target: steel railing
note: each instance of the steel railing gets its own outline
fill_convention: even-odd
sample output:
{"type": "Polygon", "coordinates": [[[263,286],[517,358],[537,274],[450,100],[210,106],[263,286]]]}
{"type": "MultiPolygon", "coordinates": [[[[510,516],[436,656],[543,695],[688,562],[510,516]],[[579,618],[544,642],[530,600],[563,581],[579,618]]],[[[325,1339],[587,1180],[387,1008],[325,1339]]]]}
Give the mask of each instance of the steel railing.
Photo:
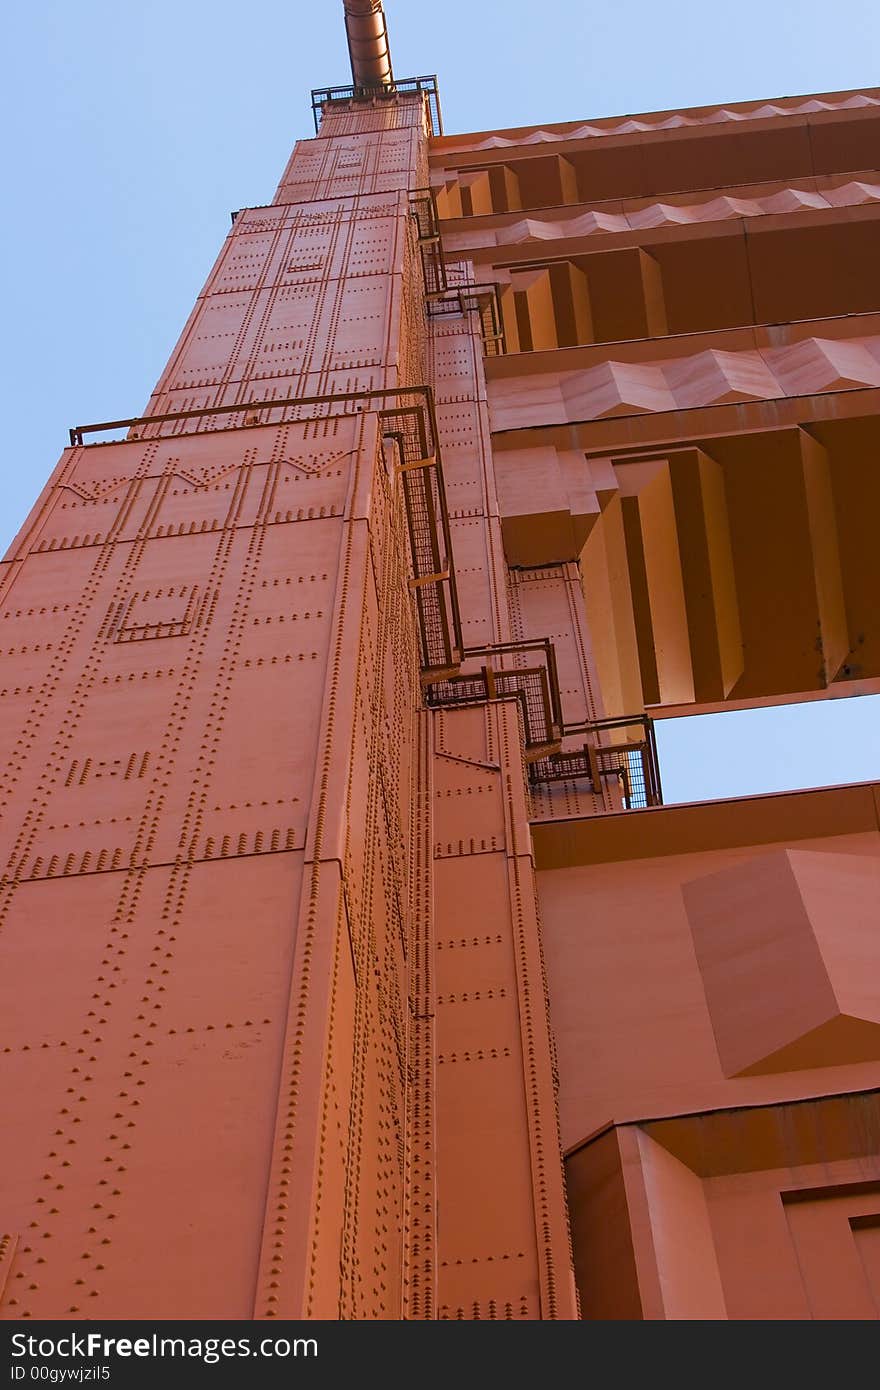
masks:
{"type": "Polygon", "coordinates": [[[653,722],[648,715],[634,715],[565,726],[565,736],[586,735],[582,746],[572,750],[559,750],[545,758],[532,762],[529,769],[530,781],[534,784],[589,780],[594,793],[600,795],[607,784],[616,783],[627,810],[640,809],[662,804],[662,791],[653,722]],[[632,737],[637,729],[641,737],[632,737]]]}
{"type": "Polygon", "coordinates": [[[316,135],[319,129],[321,116],[326,106],[354,101],[374,102],[392,99],[398,96],[421,93],[426,94],[431,121],[431,133],[435,136],[444,134],[437,76],[432,74],[412,78],[396,79],[379,87],[350,84],[314,89],[311,93],[311,104],[316,135]]]}

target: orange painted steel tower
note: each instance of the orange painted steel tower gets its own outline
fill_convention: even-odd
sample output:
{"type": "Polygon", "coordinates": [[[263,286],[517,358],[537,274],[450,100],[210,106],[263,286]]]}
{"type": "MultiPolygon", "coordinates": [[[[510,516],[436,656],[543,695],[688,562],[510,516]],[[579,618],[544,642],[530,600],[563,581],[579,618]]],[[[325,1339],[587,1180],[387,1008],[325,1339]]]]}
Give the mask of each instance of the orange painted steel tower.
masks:
{"type": "Polygon", "coordinates": [[[876,1318],[880,1307],[880,796],[872,784],[664,808],[651,718],[880,689],[879,443],[880,439],[880,92],[862,92],[444,137],[435,79],[394,77],[379,0],[348,0],[352,85],[314,93],[318,135],[297,144],[271,205],[241,211],[142,417],[77,430],[2,566],[3,872],[0,908],[0,1308],[5,1318],[876,1318]]]}

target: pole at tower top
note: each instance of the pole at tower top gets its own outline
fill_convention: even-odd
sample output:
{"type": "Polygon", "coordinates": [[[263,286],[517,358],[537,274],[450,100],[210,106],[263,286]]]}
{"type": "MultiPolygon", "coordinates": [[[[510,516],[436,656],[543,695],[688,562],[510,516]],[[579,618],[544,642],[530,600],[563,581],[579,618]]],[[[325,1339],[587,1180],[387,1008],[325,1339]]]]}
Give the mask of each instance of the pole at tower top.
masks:
{"type": "Polygon", "coordinates": [[[367,88],[378,88],[390,86],[393,82],[393,77],[386,21],[381,0],[344,0],[345,20],[353,82],[356,87],[367,88]]]}

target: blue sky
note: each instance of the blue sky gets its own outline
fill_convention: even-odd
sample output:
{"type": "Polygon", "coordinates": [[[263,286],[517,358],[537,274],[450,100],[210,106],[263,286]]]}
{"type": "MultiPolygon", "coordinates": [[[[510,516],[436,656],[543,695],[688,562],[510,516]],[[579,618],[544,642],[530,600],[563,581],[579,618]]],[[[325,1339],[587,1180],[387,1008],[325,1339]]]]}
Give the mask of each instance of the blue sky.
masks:
{"type": "MultiPolygon", "coordinates": [[[[140,411],[227,232],[230,210],[267,201],[294,140],[311,133],[310,88],[348,80],[341,0],[252,0],[245,6],[224,0],[152,0],[149,5],[119,4],[119,0],[32,0],[11,9],[4,22],[8,50],[2,91],[5,215],[0,224],[6,328],[1,369],[4,466],[0,470],[0,549],[5,549],[33,502],[72,425],[140,411]]],[[[507,4],[452,0],[432,4],[385,0],[397,74],[439,73],[446,130],[471,130],[865,86],[877,83],[880,8],[874,0],[741,0],[726,7],[703,0],[638,0],[616,5],[560,0],[507,4]]],[[[879,697],[854,701],[668,723],[660,731],[668,794],[691,796],[799,785],[880,775],[879,697]],[[855,766],[836,771],[802,756],[810,740],[817,746],[856,750],[855,766]],[[708,764],[700,743],[711,736],[715,752],[708,764]],[[787,737],[794,745],[777,766],[787,737]]]]}

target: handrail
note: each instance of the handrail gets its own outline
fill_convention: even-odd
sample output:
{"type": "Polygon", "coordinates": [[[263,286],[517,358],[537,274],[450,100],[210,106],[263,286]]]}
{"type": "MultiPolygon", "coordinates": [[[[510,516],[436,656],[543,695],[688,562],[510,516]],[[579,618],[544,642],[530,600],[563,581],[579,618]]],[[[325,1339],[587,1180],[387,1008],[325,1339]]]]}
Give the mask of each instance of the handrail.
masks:
{"type": "MultiPolygon", "coordinates": [[[[377,407],[383,438],[393,441],[400,457],[397,465],[407,519],[412,575],[408,584],[413,595],[419,633],[421,678],[427,704],[436,707],[458,707],[500,699],[516,698],[522,713],[526,759],[532,784],[590,777],[594,791],[600,791],[603,779],[615,776],[622,785],[626,808],[663,803],[653,723],[647,715],[570,723],[564,722],[554,644],[547,638],[464,647],[433,389],[427,383],[208,406],[88,424],[69,429],[71,447],[110,447],[136,439],[155,427],[214,417],[246,417],[232,428],[272,425],[271,414],[288,410],[327,411],[307,418],[331,418],[334,412],[351,417],[374,403],[391,402],[377,407]],[[562,740],[582,733],[599,741],[603,733],[639,724],[644,728],[644,739],[615,745],[586,742],[581,750],[563,751],[562,740]],[[538,652],[544,658],[539,666],[499,666],[497,661],[538,652]],[[87,435],[128,428],[130,439],[85,443],[87,435]],[[462,664],[482,660],[478,672],[461,672],[462,664]]],[[[419,228],[421,242],[434,241],[436,210],[432,198],[423,199],[428,214],[419,228]]],[[[475,293],[484,286],[446,286],[426,299],[440,299],[447,294],[475,293]]],[[[441,248],[439,263],[444,282],[446,277],[441,248]]]]}

